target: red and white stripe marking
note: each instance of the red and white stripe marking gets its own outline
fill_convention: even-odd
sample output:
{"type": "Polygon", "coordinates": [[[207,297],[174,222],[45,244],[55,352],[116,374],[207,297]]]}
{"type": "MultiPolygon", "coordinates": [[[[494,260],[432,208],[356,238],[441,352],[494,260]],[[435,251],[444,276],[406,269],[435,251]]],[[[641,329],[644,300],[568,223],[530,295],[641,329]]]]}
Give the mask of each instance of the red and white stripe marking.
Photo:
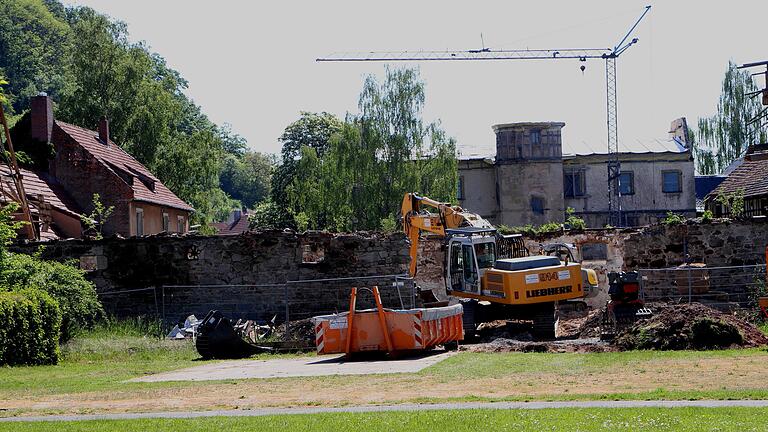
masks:
{"type": "Polygon", "coordinates": [[[316,341],[317,353],[321,353],[324,347],[324,333],[325,331],[322,325],[322,323],[321,323],[316,326],[315,330],[316,334],[316,341]]]}
{"type": "Polygon", "coordinates": [[[421,320],[420,315],[416,314],[413,319],[414,319],[414,330],[415,348],[419,348],[423,346],[422,333],[421,320]]]}

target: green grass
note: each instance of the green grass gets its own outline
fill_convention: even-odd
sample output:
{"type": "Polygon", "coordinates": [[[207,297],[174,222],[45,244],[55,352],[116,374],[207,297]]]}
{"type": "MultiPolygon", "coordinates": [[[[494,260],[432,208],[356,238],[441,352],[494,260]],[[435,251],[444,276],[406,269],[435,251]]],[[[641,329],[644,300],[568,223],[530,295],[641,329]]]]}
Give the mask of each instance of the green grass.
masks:
{"type": "Polygon", "coordinates": [[[113,431],[224,431],[231,432],[264,430],[283,431],[385,431],[389,432],[404,431],[412,432],[441,430],[462,431],[537,431],[548,430],[579,431],[612,431],[616,430],[673,431],[751,431],[766,430],[766,409],[754,408],[669,408],[593,409],[500,410],[451,410],[368,413],[328,413],[308,415],[290,415],[255,417],[218,417],[191,419],[152,419],[69,422],[10,423],[0,424],[0,431],[36,432],[113,431]]]}
{"type": "Polygon", "coordinates": [[[511,353],[504,354],[494,353],[464,353],[447,359],[419,372],[449,379],[457,379],[492,377],[539,372],[557,373],[565,375],[579,375],[602,372],[610,367],[635,368],[645,363],[663,360],[696,360],[704,358],[744,356],[765,356],[768,361],[768,351],[764,348],[700,351],[639,351],[596,353],[511,353]]]}

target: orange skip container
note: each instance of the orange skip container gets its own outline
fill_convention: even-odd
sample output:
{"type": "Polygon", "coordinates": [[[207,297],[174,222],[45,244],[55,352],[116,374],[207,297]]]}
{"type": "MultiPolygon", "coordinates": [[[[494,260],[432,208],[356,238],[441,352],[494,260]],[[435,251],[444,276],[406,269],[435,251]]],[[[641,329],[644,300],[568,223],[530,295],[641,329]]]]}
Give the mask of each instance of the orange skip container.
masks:
{"type": "Polygon", "coordinates": [[[319,316],[312,318],[315,330],[317,354],[327,354],[379,351],[388,352],[422,350],[450,342],[463,340],[462,306],[458,304],[453,306],[399,310],[385,309],[381,306],[378,289],[374,288],[374,296],[378,308],[358,311],[354,308],[356,293],[354,288],[350,302],[350,311],[332,315],[319,316]]]}

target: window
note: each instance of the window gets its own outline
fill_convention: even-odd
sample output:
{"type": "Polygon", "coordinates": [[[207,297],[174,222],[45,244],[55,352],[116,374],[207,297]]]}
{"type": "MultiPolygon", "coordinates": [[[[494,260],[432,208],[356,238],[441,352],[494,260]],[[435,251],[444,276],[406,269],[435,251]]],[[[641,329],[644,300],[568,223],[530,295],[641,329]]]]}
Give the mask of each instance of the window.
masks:
{"type": "Polygon", "coordinates": [[[531,208],[534,213],[539,214],[544,214],[544,199],[540,197],[535,196],[531,196],[531,208]]]}
{"type": "Polygon", "coordinates": [[[177,232],[182,233],[186,232],[185,231],[186,225],[184,216],[177,216],[177,232]]]}
{"type": "Polygon", "coordinates": [[[162,228],[164,232],[168,232],[169,230],[169,217],[168,213],[164,212],[163,212],[162,216],[163,220],[162,219],[163,227],[164,228],[162,228]]]}
{"type": "Polygon", "coordinates": [[[463,176],[460,176],[458,180],[457,197],[458,200],[463,200],[465,199],[464,192],[464,180],[463,176]]]}
{"type": "Polygon", "coordinates": [[[477,282],[478,276],[473,264],[475,264],[472,245],[462,245],[462,249],[463,255],[462,259],[464,264],[463,267],[464,279],[467,284],[473,285],[477,282]]]}
{"type": "Polygon", "coordinates": [[[662,191],[665,193],[677,193],[682,192],[682,175],[680,171],[663,171],[662,174],[662,191]]]}
{"type": "Polygon", "coordinates": [[[143,209],[141,208],[136,208],[136,216],[135,220],[136,224],[136,236],[143,236],[144,234],[144,218],[143,209]]]}
{"type": "Polygon", "coordinates": [[[541,142],[541,131],[536,129],[530,131],[530,140],[531,144],[540,144],[541,142]]]}
{"type": "Polygon", "coordinates": [[[495,245],[492,241],[487,243],[479,243],[474,245],[479,268],[483,269],[493,267],[496,259],[495,245]]]}
{"type": "Polygon", "coordinates": [[[580,197],[585,195],[585,176],[583,171],[574,171],[576,172],[564,173],[564,194],[566,198],[580,197]]]}
{"type": "Polygon", "coordinates": [[[619,176],[619,183],[618,187],[621,195],[632,195],[635,193],[634,184],[634,177],[633,172],[621,172],[619,176]]]}

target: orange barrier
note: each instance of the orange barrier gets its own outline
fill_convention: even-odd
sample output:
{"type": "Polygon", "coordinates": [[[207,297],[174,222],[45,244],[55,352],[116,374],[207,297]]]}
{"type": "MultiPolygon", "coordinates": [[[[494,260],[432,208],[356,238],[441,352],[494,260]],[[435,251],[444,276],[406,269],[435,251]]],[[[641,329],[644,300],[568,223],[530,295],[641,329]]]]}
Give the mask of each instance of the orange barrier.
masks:
{"type": "Polygon", "coordinates": [[[355,307],[357,293],[357,289],[353,288],[350,298],[350,312],[314,317],[312,321],[315,329],[317,353],[324,354],[365,352],[374,351],[390,352],[421,350],[463,339],[462,307],[460,304],[438,308],[398,310],[383,309],[378,290],[375,286],[373,292],[377,308],[357,311],[355,307]]]}

